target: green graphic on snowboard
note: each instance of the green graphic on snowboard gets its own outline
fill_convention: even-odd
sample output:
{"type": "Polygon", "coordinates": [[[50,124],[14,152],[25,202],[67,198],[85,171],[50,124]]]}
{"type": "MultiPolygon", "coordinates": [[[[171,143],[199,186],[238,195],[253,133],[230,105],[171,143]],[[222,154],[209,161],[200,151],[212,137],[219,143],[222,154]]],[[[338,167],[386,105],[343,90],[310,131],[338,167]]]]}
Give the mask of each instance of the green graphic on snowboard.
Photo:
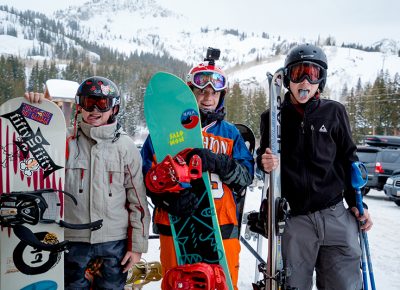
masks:
{"type": "MultiPolygon", "coordinates": [[[[146,89],[144,104],[145,117],[158,163],[162,161],[166,155],[175,155],[185,148],[203,148],[203,141],[199,110],[195,97],[189,87],[179,78],[171,74],[159,72],[152,77],[146,89]]],[[[219,264],[223,267],[227,278],[230,277],[215,209],[210,184],[209,174],[204,172],[201,179],[191,181],[192,189],[199,198],[199,206],[193,215],[187,218],[181,218],[170,215],[170,220],[177,258],[178,265],[200,262],[219,264]]],[[[228,279],[229,288],[233,289],[232,282],[228,279]]]]}

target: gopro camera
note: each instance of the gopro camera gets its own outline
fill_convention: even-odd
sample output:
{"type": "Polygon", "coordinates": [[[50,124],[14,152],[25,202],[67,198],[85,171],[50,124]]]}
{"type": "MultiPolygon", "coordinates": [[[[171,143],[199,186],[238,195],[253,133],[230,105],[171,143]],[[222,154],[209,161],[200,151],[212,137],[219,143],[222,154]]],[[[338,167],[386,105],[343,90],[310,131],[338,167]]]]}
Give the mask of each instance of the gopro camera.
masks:
{"type": "Polygon", "coordinates": [[[210,65],[214,65],[216,60],[219,60],[220,54],[220,49],[216,49],[216,48],[209,47],[207,50],[206,57],[204,60],[204,61],[208,61],[210,65]]]}

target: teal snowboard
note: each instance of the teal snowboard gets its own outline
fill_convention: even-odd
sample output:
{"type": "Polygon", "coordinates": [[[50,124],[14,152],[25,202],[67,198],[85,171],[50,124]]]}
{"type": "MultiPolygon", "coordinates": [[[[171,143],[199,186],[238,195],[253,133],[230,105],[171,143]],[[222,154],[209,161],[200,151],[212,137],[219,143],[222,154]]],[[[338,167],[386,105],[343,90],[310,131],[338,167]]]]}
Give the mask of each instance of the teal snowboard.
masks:
{"type": "MultiPolygon", "coordinates": [[[[158,72],[151,79],[146,89],[144,100],[144,111],[147,124],[156,156],[157,162],[161,162],[168,154],[173,156],[185,148],[203,148],[203,140],[199,110],[195,97],[189,87],[178,77],[168,73],[158,72]]],[[[224,269],[229,289],[233,289],[214,205],[210,184],[209,174],[204,172],[201,179],[192,181],[192,189],[199,198],[199,206],[193,215],[187,218],[180,218],[170,215],[170,221],[177,259],[179,265],[201,262],[212,264],[220,264],[224,269]]]]}

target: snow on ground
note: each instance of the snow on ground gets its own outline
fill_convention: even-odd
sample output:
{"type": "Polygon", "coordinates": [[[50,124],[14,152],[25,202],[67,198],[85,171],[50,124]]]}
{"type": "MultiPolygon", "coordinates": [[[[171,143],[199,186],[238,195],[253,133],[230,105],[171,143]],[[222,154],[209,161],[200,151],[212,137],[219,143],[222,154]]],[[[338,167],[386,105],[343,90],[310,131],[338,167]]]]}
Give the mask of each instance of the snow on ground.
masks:
{"type": "MultiPolygon", "coordinates": [[[[363,199],[368,205],[373,219],[374,225],[371,231],[368,232],[371,254],[376,285],[376,289],[394,290],[399,289],[398,284],[400,277],[400,235],[399,231],[400,227],[400,208],[395,203],[388,200],[382,191],[371,190],[369,194],[363,199]]],[[[238,286],[240,290],[245,290],[252,289],[250,284],[254,281],[255,267],[255,259],[243,244],[240,256],[240,264],[239,281],[238,286]]],[[[261,191],[258,187],[254,187],[253,191],[249,190],[246,201],[245,212],[252,210],[258,210],[261,197],[261,191]]],[[[149,240],[149,252],[142,257],[148,261],[154,261],[159,260],[159,240],[149,240]]],[[[143,289],[148,290],[155,290],[160,289],[161,282],[153,282],[144,286],[143,289]]],[[[255,247],[256,241],[249,241],[255,247]]],[[[265,239],[263,247],[267,247],[265,239]]],[[[244,225],[241,231],[244,232],[244,225]]]]}

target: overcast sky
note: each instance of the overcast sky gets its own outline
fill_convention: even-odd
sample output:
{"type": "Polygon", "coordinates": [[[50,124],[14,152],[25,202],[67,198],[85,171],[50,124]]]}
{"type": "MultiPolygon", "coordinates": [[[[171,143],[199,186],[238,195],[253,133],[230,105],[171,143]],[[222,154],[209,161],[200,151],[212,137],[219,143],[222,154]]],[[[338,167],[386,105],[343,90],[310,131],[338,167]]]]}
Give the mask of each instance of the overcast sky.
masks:
{"type": "MultiPolygon", "coordinates": [[[[358,43],[369,45],[384,38],[389,38],[400,41],[400,0],[282,0],[278,1],[264,0],[198,0],[194,1],[188,0],[154,0],[167,8],[176,12],[182,13],[194,22],[204,27],[211,26],[228,27],[246,31],[263,32],[284,37],[303,37],[316,39],[319,35],[323,37],[333,36],[339,46],[342,42],[351,43],[358,43]]],[[[32,9],[46,13],[72,5],[87,2],[84,0],[0,0],[0,4],[13,6],[19,9],[32,9]]]]}

